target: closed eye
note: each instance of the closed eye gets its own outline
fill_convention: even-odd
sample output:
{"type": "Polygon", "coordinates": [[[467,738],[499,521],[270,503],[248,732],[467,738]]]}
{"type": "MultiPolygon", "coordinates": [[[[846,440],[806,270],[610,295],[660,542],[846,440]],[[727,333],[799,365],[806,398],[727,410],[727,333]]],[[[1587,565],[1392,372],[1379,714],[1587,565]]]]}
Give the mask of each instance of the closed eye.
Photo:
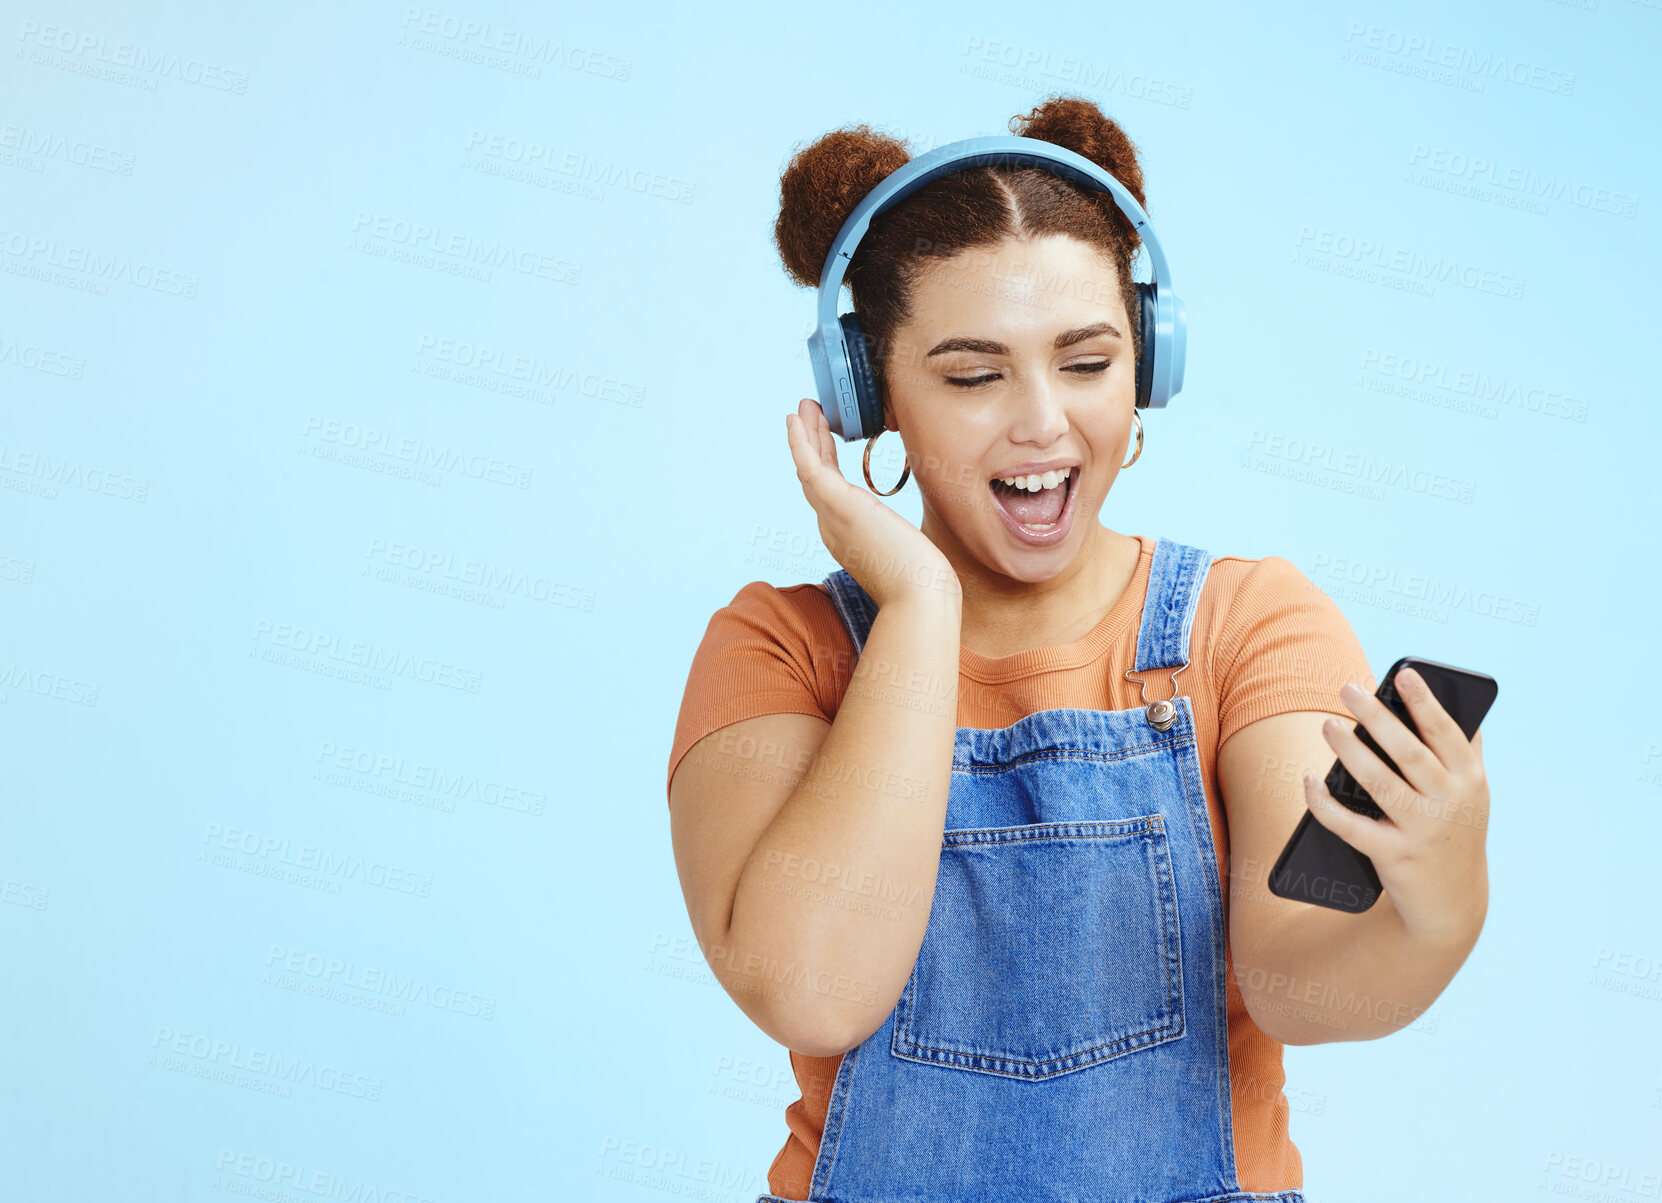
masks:
{"type": "MultiPolygon", "coordinates": [[[[992,373],[980,377],[964,378],[945,377],[949,383],[958,387],[969,388],[977,387],[1000,378],[1000,374],[992,373]]],[[[1099,374],[1110,366],[1112,361],[1099,361],[1095,362],[1070,365],[1062,370],[1074,372],[1084,375],[1092,375],[1099,374]]]]}

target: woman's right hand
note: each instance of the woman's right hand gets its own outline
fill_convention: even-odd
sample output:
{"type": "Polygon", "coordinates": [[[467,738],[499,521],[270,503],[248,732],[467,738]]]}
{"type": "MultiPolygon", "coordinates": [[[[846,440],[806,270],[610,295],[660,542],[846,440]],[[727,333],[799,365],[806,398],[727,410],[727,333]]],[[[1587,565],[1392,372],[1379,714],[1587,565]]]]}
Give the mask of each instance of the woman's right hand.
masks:
{"type": "Polygon", "coordinates": [[[820,538],[830,555],[850,573],[878,606],[915,594],[961,597],[959,580],[949,561],[924,533],[882,502],[873,492],[850,483],[842,474],[836,454],[836,439],[818,402],[806,398],[800,401],[797,413],[786,417],[789,446],[805,496],[817,514],[820,538]]]}

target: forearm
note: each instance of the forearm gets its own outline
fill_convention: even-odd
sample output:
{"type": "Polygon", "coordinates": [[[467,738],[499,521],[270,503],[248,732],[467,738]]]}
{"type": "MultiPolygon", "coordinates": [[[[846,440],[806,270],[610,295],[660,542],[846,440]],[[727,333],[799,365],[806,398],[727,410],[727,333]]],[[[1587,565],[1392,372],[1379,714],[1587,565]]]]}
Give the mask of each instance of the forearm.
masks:
{"type": "Polygon", "coordinates": [[[1487,901],[1487,880],[1473,883],[1470,918],[1433,937],[1411,933],[1386,892],[1365,913],[1351,914],[1324,907],[1307,906],[1253,946],[1234,950],[1236,975],[1250,1014],[1261,1029],[1283,1044],[1299,1045],[1378,1038],[1413,1023],[1436,1000],[1462,965],[1478,938],[1487,901]]]}
{"type": "Polygon", "coordinates": [[[887,604],[878,612],[830,730],[812,764],[755,846],[738,882],[726,946],[736,958],[728,976],[766,982],[766,1007],[789,1018],[779,1029],[816,1032],[824,1042],[852,1044],[879,1025],[901,994],[922,943],[936,880],[956,729],[961,607],[957,594],[937,592],[887,604]]]}

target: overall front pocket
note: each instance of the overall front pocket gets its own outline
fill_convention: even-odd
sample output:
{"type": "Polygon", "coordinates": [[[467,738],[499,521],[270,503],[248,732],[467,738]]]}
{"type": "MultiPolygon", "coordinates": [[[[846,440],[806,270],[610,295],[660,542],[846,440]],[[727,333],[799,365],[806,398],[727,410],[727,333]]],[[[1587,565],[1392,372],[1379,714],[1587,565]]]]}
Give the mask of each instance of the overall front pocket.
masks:
{"type": "Polygon", "coordinates": [[[890,1052],[904,1059],[1017,1078],[1041,1079],[1071,1072],[1182,1036],[1182,959],[1176,892],[1163,816],[1153,814],[1111,821],[1054,823],[945,831],[935,894],[919,957],[896,1009],[890,1052]]]}

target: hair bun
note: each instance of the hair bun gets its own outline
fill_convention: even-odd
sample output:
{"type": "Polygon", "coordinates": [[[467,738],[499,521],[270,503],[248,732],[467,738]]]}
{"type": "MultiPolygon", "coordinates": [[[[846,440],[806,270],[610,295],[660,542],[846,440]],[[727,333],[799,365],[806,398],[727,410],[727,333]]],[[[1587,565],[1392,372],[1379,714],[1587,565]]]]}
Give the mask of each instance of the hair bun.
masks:
{"type": "Polygon", "coordinates": [[[817,287],[835,236],[856,206],[884,179],[912,159],[906,142],[860,123],[834,130],[795,152],[780,179],[780,210],[774,224],[774,240],[787,274],[799,285],[817,287]]]}
{"type": "MultiPolygon", "coordinates": [[[[1042,102],[1024,116],[1012,118],[1010,124],[1011,133],[1049,142],[1073,151],[1105,169],[1123,185],[1146,211],[1142,173],[1137,148],[1119,124],[1104,114],[1094,102],[1076,97],[1054,96],[1042,102]]],[[[1092,195],[1113,222],[1134,252],[1141,242],[1134,223],[1122,213],[1109,195],[1093,191],[1092,195]]]]}

